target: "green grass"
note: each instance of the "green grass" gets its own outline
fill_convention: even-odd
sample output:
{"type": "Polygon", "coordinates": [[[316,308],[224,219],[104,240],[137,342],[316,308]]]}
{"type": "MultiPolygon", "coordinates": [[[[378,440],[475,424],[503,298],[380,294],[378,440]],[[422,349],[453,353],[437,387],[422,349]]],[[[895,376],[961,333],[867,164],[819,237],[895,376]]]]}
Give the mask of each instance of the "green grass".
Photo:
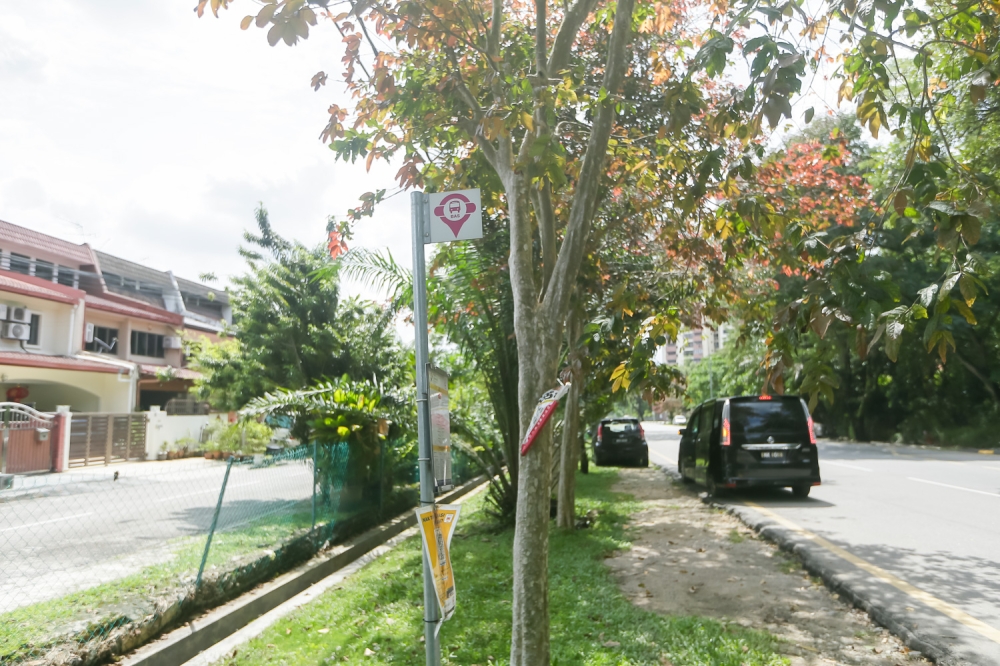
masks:
{"type": "Polygon", "coordinates": [[[728,535],[728,539],[730,542],[736,544],[741,543],[746,539],[740,533],[737,529],[731,529],[728,535]]]}
{"type": "MultiPolygon", "coordinates": [[[[578,512],[598,511],[594,526],[569,534],[552,531],[550,546],[550,591],[552,666],[586,665],[619,666],[673,662],[674,666],[777,666],[788,662],[777,654],[778,642],[771,636],[704,618],[661,616],[635,607],[620,592],[602,560],[614,551],[628,548],[625,524],[641,505],[610,490],[617,474],[612,470],[592,469],[591,474],[578,476],[578,512]]],[[[274,624],[227,661],[230,666],[353,663],[380,664],[423,664],[420,541],[413,537],[336,588],[274,624]]],[[[509,657],[512,530],[497,531],[482,510],[482,500],[476,497],[465,507],[452,547],[458,598],[456,614],[441,630],[444,664],[506,664],[509,657]]]]}
{"type": "MultiPolygon", "coordinates": [[[[0,615],[0,663],[28,658],[35,658],[60,639],[81,642],[101,637],[109,631],[130,621],[140,620],[149,613],[155,600],[166,598],[174,599],[183,594],[193,585],[205,546],[205,535],[175,539],[169,545],[172,554],[168,560],[144,568],[139,572],[68,595],[22,607],[0,615]]],[[[269,516],[241,529],[215,534],[207,565],[206,576],[217,570],[229,570],[258,557],[267,549],[273,549],[308,530],[311,525],[311,511],[269,516]]]]}

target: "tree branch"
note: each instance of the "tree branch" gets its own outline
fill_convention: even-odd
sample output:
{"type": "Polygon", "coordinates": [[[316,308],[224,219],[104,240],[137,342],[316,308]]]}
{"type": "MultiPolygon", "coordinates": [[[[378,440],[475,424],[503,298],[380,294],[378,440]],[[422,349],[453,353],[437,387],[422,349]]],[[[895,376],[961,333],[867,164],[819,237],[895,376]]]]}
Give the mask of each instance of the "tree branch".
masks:
{"type": "Polygon", "coordinates": [[[567,66],[572,47],[576,41],[578,33],[584,22],[597,6],[599,0],[578,0],[566,12],[562,23],[553,43],[545,72],[547,76],[554,77],[567,66]]]}
{"type": "Polygon", "coordinates": [[[608,98],[598,106],[582,167],[577,181],[565,237],[559,252],[552,278],[543,300],[543,307],[548,311],[547,316],[561,320],[567,308],[572,286],[575,282],[586,242],[607,157],[608,144],[615,117],[615,99],[624,79],[628,59],[628,45],[631,33],[631,21],[634,8],[634,0],[619,0],[617,5],[604,78],[604,88],[610,93],[608,98]]]}
{"type": "Polygon", "coordinates": [[[557,255],[554,210],[551,193],[551,186],[547,179],[542,179],[532,189],[532,201],[536,216],[539,232],[543,268],[541,290],[544,293],[548,286],[556,261],[557,255]]]}
{"type": "Polygon", "coordinates": [[[483,136],[479,132],[479,124],[473,120],[465,118],[458,121],[459,126],[474,140],[486,159],[493,169],[499,172],[498,152],[495,146],[483,136]]]}
{"type": "Polygon", "coordinates": [[[503,13],[503,0],[493,0],[492,5],[492,17],[487,46],[488,56],[491,57],[499,58],[500,33],[503,13]]]}

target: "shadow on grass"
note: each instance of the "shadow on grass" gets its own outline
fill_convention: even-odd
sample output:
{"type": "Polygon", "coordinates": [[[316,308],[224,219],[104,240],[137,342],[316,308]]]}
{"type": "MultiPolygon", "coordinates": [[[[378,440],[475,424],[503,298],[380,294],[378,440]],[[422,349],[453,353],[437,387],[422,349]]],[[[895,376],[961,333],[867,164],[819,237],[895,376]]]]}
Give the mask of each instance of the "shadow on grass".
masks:
{"type": "MultiPolygon", "coordinates": [[[[602,559],[614,551],[629,547],[624,524],[641,505],[610,490],[618,473],[606,468],[578,478],[578,512],[598,511],[593,527],[571,533],[552,532],[550,544],[550,592],[552,665],[561,666],[575,664],[599,666],[652,664],[740,666],[775,666],[788,663],[776,653],[777,643],[772,637],[702,618],[660,616],[633,606],[619,591],[602,559]]],[[[415,537],[308,605],[283,619],[241,649],[226,662],[233,666],[260,664],[320,664],[360,660],[372,664],[423,664],[420,542],[415,537]]],[[[500,530],[484,515],[481,495],[465,505],[452,548],[458,599],[456,614],[441,630],[444,664],[504,664],[509,660],[512,530],[500,530]]]]}

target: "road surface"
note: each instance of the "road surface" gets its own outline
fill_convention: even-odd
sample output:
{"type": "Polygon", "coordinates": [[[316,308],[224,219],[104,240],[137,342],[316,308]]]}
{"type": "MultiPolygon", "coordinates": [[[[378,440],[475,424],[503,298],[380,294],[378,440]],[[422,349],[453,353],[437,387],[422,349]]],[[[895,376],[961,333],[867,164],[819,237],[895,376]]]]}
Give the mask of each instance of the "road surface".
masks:
{"type": "MultiPolygon", "coordinates": [[[[796,500],[785,490],[742,492],[722,499],[726,503],[741,504],[778,520],[782,525],[821,537],[839,574],[859,581],[881,603],[906,615],[905,625],[935,639],[933,643],[951,651],[956,658],[977,666],[1000,665],[1000,458],[969,452],[929,450],[920,447],[819,442],[819,456],[823,483],[805,500],[796,500]]],[[[676,470],[679,427],[644,422],[651,462],[676,470]]]]}
{"type": "MultiPolygon", "coordinates": [[[[0,606],[0,613],[132,574],[149,565],[170,558],[179,537],[206,536],[214,514],[227,464],[221,461],[187,460],[123,464],[105,468],[74,470],[63,474],[21,478],[14,490],[0,492],[0,606]]],[[[217,527],[221,532],[260,518],[310,506],[312,468],[300,460],[267,468],[233,465],[217,527]]]]}

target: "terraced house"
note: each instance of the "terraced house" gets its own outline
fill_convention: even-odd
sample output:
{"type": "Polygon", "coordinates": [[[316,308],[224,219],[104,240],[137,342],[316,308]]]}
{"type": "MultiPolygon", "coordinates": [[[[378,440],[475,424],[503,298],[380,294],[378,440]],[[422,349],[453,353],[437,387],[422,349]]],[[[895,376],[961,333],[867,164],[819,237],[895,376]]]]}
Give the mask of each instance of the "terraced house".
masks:
{"type": "Polygon", "coordinates": [[[214,339],[232,319],[226,292],[130,261],[0,220],[0,400],[22,402],[43,411],[53,411],[59,405],[69,405],[74,412],[119,412],[144,411],[152,407],[184,409],[186,395],[197,374],[185,367],[184,340],[199,337],[214,339]]]}

